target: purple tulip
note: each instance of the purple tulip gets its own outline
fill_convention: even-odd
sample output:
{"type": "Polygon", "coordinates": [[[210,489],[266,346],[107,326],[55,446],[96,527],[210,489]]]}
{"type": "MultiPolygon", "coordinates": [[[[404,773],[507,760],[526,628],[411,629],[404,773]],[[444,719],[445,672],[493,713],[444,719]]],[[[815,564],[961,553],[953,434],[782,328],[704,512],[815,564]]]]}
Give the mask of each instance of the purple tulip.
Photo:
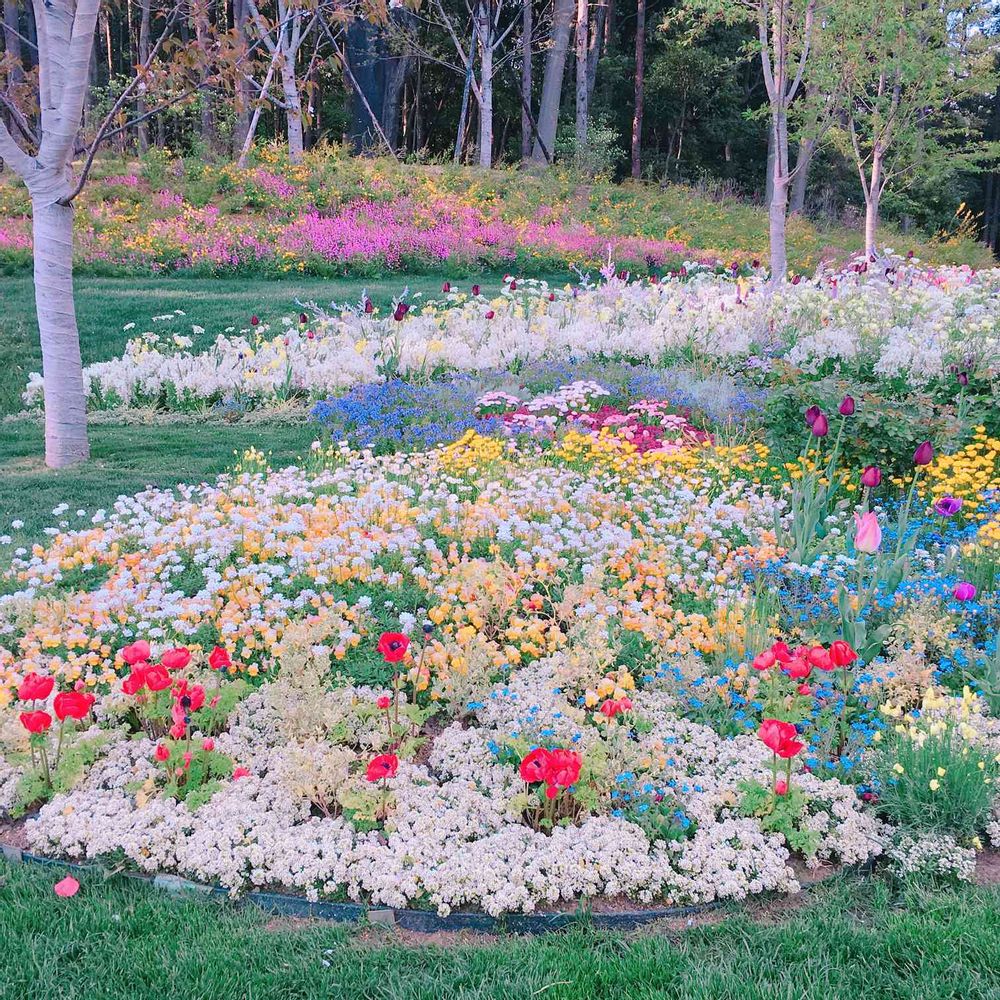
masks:
{"type": "Polygon", "coordinates": [[[955,515],[961,510],[963,503],[962,499],[950,496],[944,496],[937,501],[934,505],[935,511],[942,516],[949,517],[955,515]]]}
{"type": "Polygon", "coordinates": [[[812,423],[812,431],[813,435],[819,438],[825,437],[828,434],[829,428],[827,417],[821,412],[812,423]]]}
{"type": "Polygon", "coordinates": [[[973,601],[977,594],[977,588],[972,584],[968,582],[961,582],[957,584],[952,593],[954,598],[960,602],[973,601]]]}
{"type": "Polygon", "coordinates": [[[876,465],[870,465],[865,467],[861,474],[861,481],[862,485],[868,488],[875,488],[879,486],[881,482],[882,476],[880,468],[876,465]]]}
{"type": "Polygon", "coordinates": [[[913,457],[914,466],[924,466],[929,464],[933,461],[934,455],[933,446],[929,440],[920,444],[916,450],[913,457]]]}
{"type": "Polygon", "coordinates": [[[821,409],[816,405],[809,407],[805,413],[805,422],[811,427],[815,421],[822,413],[821,409]]]}
{"type": "Polygon", "coordinates": [[[958,373],[956,377],[959,385],[963,387],[967,386],[969,382],[969,378],[967,372],[963,371],[958,373]]]}
{"type": "Polygon", "coordinates": [[[849,416],[854,414],[855,410],[855,402],[852,396],[846,394],[840,405],[839,410],[840,414],[844,416],[849,416]]]}

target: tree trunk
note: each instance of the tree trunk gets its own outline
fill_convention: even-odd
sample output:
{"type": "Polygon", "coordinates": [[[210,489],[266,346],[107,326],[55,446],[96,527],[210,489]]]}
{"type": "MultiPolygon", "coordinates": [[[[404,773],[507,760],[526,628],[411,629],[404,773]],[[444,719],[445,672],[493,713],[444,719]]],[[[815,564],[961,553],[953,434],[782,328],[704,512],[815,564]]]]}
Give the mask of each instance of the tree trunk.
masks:
{"type": "MultiPolygon", "coordinates": [[[[140,0],[141,6],[140,25],[138,41],[137,57],[140,65],[144,65],[150,54],[151,0],[140,0]]],[[[147,120],[143,120],[137,125],[139,152],[144,153],[149,149],[149,128],[147,120]]],[[[141,117],[146,113],[145,90],[145,85],[140,85],[140,94],[136,103],[137,116],[141,117]]]]}
{"type": "Polygon", "coordinates": [[[787,179],[775,177],[768,210],[769,226],[771,279],[772,283],[782,283],[787,275],[786,226],[786,212],[788,193],[787,179]]]}
{"type": "Polygon", "coordinates": [[[289,159],[292,164],[302,163],[304,144],[301,103],[294,66],[291,58],[285,57],[281,66],[281,76],[283,97],[286,115],[289,159]]]}
{"type": "MultiPolygon", "coordinates": [[[[252,113],[253,96],[251,86],[244,73],[238,73],[235,86],[236,114],[233,137],[234,149],[242,149],[248,135],[252,113]]],[[[249,43],[247,29],[249,18],[249,11],[245,0],[233,0],[233,18],[238,52],[241,56],[249,51],[249,43]]],[[[245,63],[242,67],[245,72],[250,72],[250,66],[245,63]]],[[[147,5],[151,0],[143,0],[147,5]]]]}
{"type": "Polygon", "coordinates": [[[46,465],[53,468],[62,468],[89,458],[86,416],[86,404],[78,330],[76,321],[72,272],[73,238],[73,207],[60,205],[49,195],[32,197],[33,228],[34,287],[43,363],[46,465]]]}
{"type": "Polygon", "coordinates": [[[532,105],[532,51],[533,17],[532,0],[522,0],[522,22],[521,85],[522,94],[521,131],[521,151],[522,159],[527,160],[531,154],[533,136],[530,109],[532,105]]]}
{"type": "Polygon", "coordinates": [[[479,166],[489,170],[492,165],[493,125],[493,44],[492,25],[489,6],[484,2],[480,2],[477,9],[479,19],[480,73],[479,87],[481,98],[479,102],[479,166]]]}
{"type": "Polygon", "coordinates": [[[588,48],[587,71],[588,105],[592,99],[596,82],[596,76],[599,60],[604,48],[604,34],[608,11],[608,0],[597,0],[597,6],[591,27],[588,48]]]}
{"type": "Polygon", "coordinates": [[[575,41],[576,79],[575,95],[576,105],[576,144],[578,153],[584,151],[587,145],[589,118],[589,97],[587,73],[588,67],[589,21],[589,0],[577,0],[576,9],[577,13],[575,41]]]}
{"type": "Polygon", "coordinates": [[[17,0],[3,0],[3,29],[5,50],[12,62],[7,75],[8,86],[15,86],[23,80],[23,67],[21,41],[19,30],[19,13],[17,0]]]}
{"type": "Polygon", "coordinates": [[[796,160],[796,174],[792,183],[789,210],[791,214],[801,214],[804,210],[807,187],[808,175],[816,145],[815,139],[802,139],[799,144],[796,160]]]}
{"type": "Polygon", "coordinates": [[[767,208],[771,204],[774,186],[775,152],[773,121],[768,130],[768,135],[766,165],[766,171],[764,195],[764,204],[767,208]]]}
{"type": "Polygon", "coordinates": [[[631,149],[631,176],[638,180],[641,175],[641,148],[644,102],[644,78],[645,32],[646,0],[637,0],[637,12],[635,54],[635,91],[631,149]]]}
{"type": "Polygon", "coordinates": [[[883,185],[882,172],[882,155],[880,146],[876,143],[872,153],[872,159],[867,189],[865,193],[866,210],[865,215],[865,253],[868,258],[875,255],[880,199],[883,185]]]}
{"type": "Polygon", "coordinates": [[[546,162],[545,150],[552,156],[555,145],[563,78],[573,20],[574,0],[554,0],[551,34],[551,43],[546,56],[539,113],[537,123],[539,140],[534,143],[532,159],[537,162],[546,162]]]}

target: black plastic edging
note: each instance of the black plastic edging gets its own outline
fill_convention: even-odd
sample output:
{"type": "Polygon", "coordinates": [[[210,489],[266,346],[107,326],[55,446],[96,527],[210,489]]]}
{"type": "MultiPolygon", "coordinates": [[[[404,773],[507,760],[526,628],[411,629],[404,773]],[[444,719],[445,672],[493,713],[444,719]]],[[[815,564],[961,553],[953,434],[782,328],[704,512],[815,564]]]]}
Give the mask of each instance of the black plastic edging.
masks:
{"type": "MultiPolygon", "coordinates": [[[[511,913],[496,917],[480,912],[455,912],[443,917],[433,911],[371,906],[361,904],[311,901],[302,896],[278,892],[250,891],[239,896],[236,902],[253,905],[268,913],[284,916],[320,919],[334,922],[383,924],[421,933],[468,931],[493,934],[506,933],[535,935],[562,929],[582,920],[604,929],[628,930],[662,919],[691,916],[718,909],[720,901],[687,906],[654,908],[633,911],[593,912],[582,907],[575,910],[527,914],[511,913]]],[[[224,888],[169,875],[152,876],[122,872],[122,876],[164,891],[176,893],[185,891],[206,896],[230,896],[224,888]]],[[[70,862],[0,845],[0,853],[11,863],[52,867],[79,873],[108,871],[98,863],[70,862]]]]}

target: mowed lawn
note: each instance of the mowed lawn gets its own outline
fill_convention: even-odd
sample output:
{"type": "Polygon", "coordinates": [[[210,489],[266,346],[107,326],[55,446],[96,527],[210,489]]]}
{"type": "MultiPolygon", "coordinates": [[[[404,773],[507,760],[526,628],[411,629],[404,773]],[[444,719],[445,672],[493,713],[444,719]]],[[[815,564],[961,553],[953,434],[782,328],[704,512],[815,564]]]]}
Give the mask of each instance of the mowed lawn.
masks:
{"type": "MultiPolygon", "coordinates": [[[[41,419],[12,418],[21,408],[20,396],[30,372],[40,370],[41,362],[31,277],[0,277],[0,536],[12,535],[14,546],[39,540],[44,528],[59,524],[51,510],[64,502],[71,508],[61,519],[78,528],[86,522],[75,511],[109,508],[120,494],[131,494],[150,485],[166,487],[209,480],[233,464],[234,456],[253,446],[270,455],[275,466],[290,464],[303,454],[321,431],[301,414],[296,421],[255,419],[231,423],[218,418],[153,420],[145,424],[117,424],[105,414],[90,427],[93,460],[80,468],[54,472],[45,468],[41,419]],[[11,529],[12,521],[24,521],[22,528],[11,529]]],[[[77,277],[76,302],[84,364],[116,357],[139,331],[156,328],[151,317],[182,309],[185,323],[205,327],[203,342],[209,342],[228,327],[247,328],[252,315],[277,327],[282,317],[298,315],[300,302],[358,302],[365,288],[376,305],[385,306],[405,289],[429,297],[441,295],[442,277],[396,275],[381,279],[291,279],[287,280],[152,278],[121,279],[77,277]],[[137,328],[126,332],[122,327],[134,321],[137,328]]],[[[451,279],[459,289],[480,283],[483,294],[493,294],[501,288],[503,274],[494,273],[451,279]]],[[[568,282],[570,273],[546,275],[550,281],[568,282]]],[[[0,567],[7,561],[0,548],[0,567]]]]}
{"type": "Polygon", "coordinates": [[[882,880],[839,878],[799,900],[735,908],[693,928],[682,920],[630,934],[599,932],[585,926],[536,938],[439,936],[428,940],[409,934],[404,941],[384,929],[360,930],[325,923],[271,918],[252,907],[238,907],[227,901],[173,898],[120,878],[105,882],[99,874],[82,876],[78,896],[59,900],[51,889],[63,873],[57,868],[10,867],[0,861],[0,998],[115,1000],[272,1000],[335,998],[342,1000],[755,1000],[990,1000],[1000,993],[1000,894],[996,889],[972,888],[897,896],[882,880]]]}

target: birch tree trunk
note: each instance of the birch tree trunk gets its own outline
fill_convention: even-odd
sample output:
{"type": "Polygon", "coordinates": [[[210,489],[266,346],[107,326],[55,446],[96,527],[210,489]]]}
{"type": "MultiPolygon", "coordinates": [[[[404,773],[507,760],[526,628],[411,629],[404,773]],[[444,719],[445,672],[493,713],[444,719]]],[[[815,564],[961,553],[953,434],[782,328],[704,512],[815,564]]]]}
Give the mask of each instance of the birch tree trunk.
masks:
{"type": "Polygon", "coordinates": [[[873,150],[870,177],[865,194],[866,209],[865,216],[865,253],[868,258],[875,256],[880,200],[883,187],[882,166],[882,154],[877,144],[873,150]]]}
{"type": "Polygon", "coordinates": [[[479,151],[479,166],[489,170],[492,165],[493,127],[493,51],[494,43],[489,6],[484,2],[480,2],[477,7],[480,24],[478,33],[480,49],[479,151]]]}
{"type": "Polygon", "coordinates": [[[304,150],[304,143],[301,102],[294,64],[294,55],[285,54],[281,67],[281,77],[283,98],[286,116],[289,160],[292,164],[298,164],[302,162],[304,150]]]}
{"type": "MultiPolygon", "coordinates": [[[[141,8],[137,54],[139,65],[145,64],[149,57],[150,48],[151,4],[152,0],[140,0],[141,8]]],[[[137,127],[138,143],[140,152],[145,153],[149,147],[149,130],[147,120],[141,120],[137,127]]],[[[143,85],[136,103],[137,116],[142,117],[147,109],[144,95],[145,89],[143,85]]]]}
{"type": "Polygon", "coordinates": [[[533,15],[532,0],[522,0],[521,76],[522,103],[521,124],[521,146],[522,160],[530,159],[533,139],[530,109],[532,104],[532,53],[533,15]]]}
{"type": "Polygon", "coordinates": [[[589,113],[588,68],[589,24],[589,0],[577,0],[576,9],[575,53],[576,73],[575,99],[576,103],[576,144],[578,153],[586,149],[588,136],[589,113]]]}
{"type": "Polygon", "coordinates": [[[78,329],[76,320],[72,268],[74,209],[60,204],[49,193],[32,196],[34,277],[34,287],[43,363],[46,464],[54,468],[60,468],[86,460],[89,456],[86,416],[86,404],[78,329]]]}
{"type": "Polygon", "coordinates": [[[809,139],[802,139],[799,144],[796,160],[796,173],[792,183],[789,210],[791,214],[801,214],[804,210],[809,170],[815,150],[816,144],[815,140],[809,139]]]}
{"type": "Polygon", "coordinates": [[[535,141],[532,158],[535,162],[546,163],[545,149],[551,155],[555,145],[563,78],[574,14],[574,0],[554,0],[551,33],[551,43],[546,56],[539,112],[537,123],[539,141],[535,141]]]}

